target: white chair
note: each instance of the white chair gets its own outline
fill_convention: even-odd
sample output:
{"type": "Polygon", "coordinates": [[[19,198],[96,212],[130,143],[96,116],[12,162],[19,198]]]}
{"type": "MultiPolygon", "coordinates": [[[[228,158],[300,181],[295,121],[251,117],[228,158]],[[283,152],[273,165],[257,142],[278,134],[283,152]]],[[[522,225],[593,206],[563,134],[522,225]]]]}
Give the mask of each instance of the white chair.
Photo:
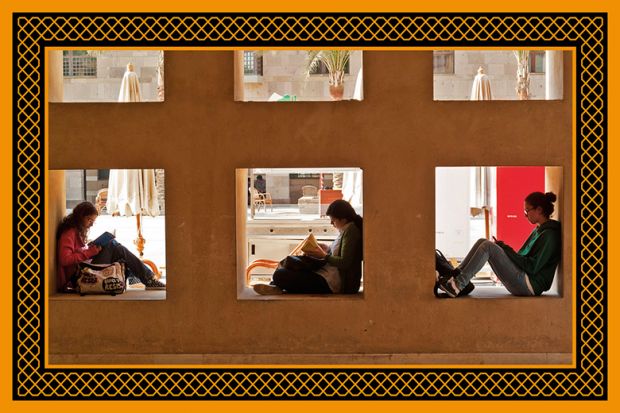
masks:
{"type": "Polygon", "coordinates": [[[273,211],[273,205],[272,198],[270,193],[261,193],[254,187],[249,188],[251,198],[254,205],[255,210],[259,212],[262,207],[266,211],[266,206],[269,205],[272,213],[273,211]]]}

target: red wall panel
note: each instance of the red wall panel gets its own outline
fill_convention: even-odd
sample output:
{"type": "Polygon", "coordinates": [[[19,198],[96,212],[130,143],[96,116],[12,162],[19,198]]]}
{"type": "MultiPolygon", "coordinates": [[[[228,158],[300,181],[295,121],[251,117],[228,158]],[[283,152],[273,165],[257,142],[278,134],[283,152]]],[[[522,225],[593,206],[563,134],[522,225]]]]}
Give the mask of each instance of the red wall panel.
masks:
{"type": "Polygon", "coordinates": [[[544,192],[545,184],[545,167],[497,167],[497,233],[496,237],[518,250],[534,228],[534,225],[530,224],[524,214],[524,199],[530,193],[536,191],[544,192]]]}

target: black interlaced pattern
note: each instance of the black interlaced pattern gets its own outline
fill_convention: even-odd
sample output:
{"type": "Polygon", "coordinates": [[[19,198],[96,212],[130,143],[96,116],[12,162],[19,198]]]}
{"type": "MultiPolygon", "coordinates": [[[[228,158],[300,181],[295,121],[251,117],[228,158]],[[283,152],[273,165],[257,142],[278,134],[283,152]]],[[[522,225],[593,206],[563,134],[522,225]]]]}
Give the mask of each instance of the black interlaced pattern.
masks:
{"type": "Polygon", "coordinates": [[[15,14],[13,27],[14,109],[13,119],[14,261],[13,295],[14,399],[269,399],[603,399],[607,397],[607,287],[606,283],[607,137],[607,14],[513,14],[379,15],[329,14],[148,15],[86,14],[15,14]],[[44,278],[44,50],[46,46],[80,47],[269,46],[325,46],[329,45],[358,47],[431,46],[534,46],[575,48],[576,56],[576,223],[576,284],[577,362],[575,368],[485,368],[409,369],[389,368],[285,369],[126,368],[80,369],[64,368],[46,369],[44,365],[44,278]]]}

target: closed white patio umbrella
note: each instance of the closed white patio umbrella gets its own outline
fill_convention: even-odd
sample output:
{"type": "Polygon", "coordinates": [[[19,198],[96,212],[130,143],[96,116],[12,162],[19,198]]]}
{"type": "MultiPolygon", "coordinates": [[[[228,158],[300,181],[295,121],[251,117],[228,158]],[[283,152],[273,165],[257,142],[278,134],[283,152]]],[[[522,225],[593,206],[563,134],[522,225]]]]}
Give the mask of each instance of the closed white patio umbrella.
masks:
{"type": "Polygon", "coordinates": [[[492,97],[490,81],[488,77],[485,73],[483,67],[478,67],[477,74],[474,79],[472,86],[470,98],[471,101],[482,100],[492,100],[492,97]]]}
{"type": "Polygon", "coordinates": [[[137,238],[134,242],[141,258],[143,255],[144,245],[146,242],[142,235],[141,226],[141,217],[145,215],[150,216],[159,216],[159,205],[157,197],[157,191],[155,183],[155,174],[153,169],[111,169],[109,178],[108,189],[108,196],[106,206],[109,213],[113,215],[130,216],[136,216],[138,233],[137,238]]]}
{"type": "Polygon", "coordinates": [[[122,80],[120,89],[119,93],[118,102],[124,102],[122,103],[133,102],[139,102],[142,100],[140,87],[138,75],[135,73],[133,64],[128,62],[127,68],[122,80]]]}

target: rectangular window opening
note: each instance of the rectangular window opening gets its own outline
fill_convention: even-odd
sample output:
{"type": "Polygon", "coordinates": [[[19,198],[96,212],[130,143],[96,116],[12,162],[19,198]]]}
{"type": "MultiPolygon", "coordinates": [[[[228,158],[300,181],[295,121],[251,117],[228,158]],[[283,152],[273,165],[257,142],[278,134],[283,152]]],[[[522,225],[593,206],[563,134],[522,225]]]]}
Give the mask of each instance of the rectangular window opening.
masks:
{"type": "MultiPolygon", "coordinates": [[[[83,250],[74,244],[70,245],[65,244],[64,252],[60,252],[60,242],[55,238],[64,218],[75,211],[77,206],[85,202],[90,203],[96,212],[94,222],[87,232],[88,243],[107,231],[114,236],[114,242],[118,242],[142,262],[142,266],[137,268],[147,278],[151,274],[163,284],[167,284],[166,252],[165,173],[163,169],[83,169],[81,170],[51,170],[48,194],[49,204],[48,223],[49,229],[49,264],[50,272],[49,285],[52,298],[62,300],[106,300],[110,299],[127,300],[160,300],[166,298],[166,288],[154,289],[148,288],[137,278],[130,277],[136,271],[129,262],[125,262],[126,268],[126,290],[122,293],[114,296],[107,294],[80,295],[61,292],[65,282],[69,280],[76,266],[71,257],[83,250]],[[141,237],[144,242],[135,242],[141,237]]],[[[86,259],[92,259],[94,263],[110,264],[95,256],[86,259]]]]}
{"type": "Polygon", "coordinates": [[[564,58],[562,50],[495,50],[472,49],[468,50],[433,50],[433,99],[437,101],[537,100],[563,100],[563,74],[564,58]]]}
{"type": "Polygon", "coordinates": [[[301,50],[273,50],[251,51],[247,50],[238,53],[235,58],[235,73],[239,73],[239,77],[235,76],[235,100],[247,102],[282,102],[363,100],[362,50],[321,50],[317,51],[301,50]]]}
{"type": "MultiPolygon", "coordinates": [[[[62,71],[60,67],[60,59],[50,58],[49,73],[50,84],[57,85],[53,88],[55,92],[50,95],[50,101],[57,102],[119,102],[123,103],[158,102],[164,101],[164,50],[62,50],[62,71]]],[[[52,51],[52,56],[61,51],[52,51]]]]}
{"type": "MultiPolygon", "coordinates": [[[[504,166],[498,167],[476,166],[472,167],[438,167],[435,171],[436,193],[435,200],[435,247],[441,251],[454,267],[460,265],[479,239],[493,240],[493,237],[504,242],[518,252],[536,227],[524,214],[524,200],[531,192],[554,192],[557,196],[557,200],[554,204],[555,209],[551,217],[564,225],[569,225],[563,218],[562,187],[562,167],[544,166],[534,166],[520,167],[504,166]]],[[[472,296],[479,297],[499,297],[511,295],[487,261],[471,280],[475,287],[472,296]]],[[[555,270],[552,286],[543,294],[554,296],[560,295],[562,280],[562,262],[555,270]]]]}
{"type": "MultiPolygon", "coordinates": [[[[326,213],[329,206],[334,200],[346,200],[358,215],[363,216],[362,169],[353,167],[347,168],[263,168],[237,169],[237,233],[238,297],[245,299],[258,299],[265,298],[252,290],[256,284],[270,284],[277,263],[288,255],[311,233],[319,243],[330,245],[339,237],[339,232],[331,223],[326,213]]],[[[285,294],[283,298],[299,298],[297,294],[285,294]]],[[[332,297],[351,297],[351,294],[333,294],[332,297]]],[[[363,275],[358,293],[363,293],[363,275]]],[[[331,280],[330,288],[338,284],[331,280]]],[[[332,275],[324,274],[327,280],[332,275]]]]}

